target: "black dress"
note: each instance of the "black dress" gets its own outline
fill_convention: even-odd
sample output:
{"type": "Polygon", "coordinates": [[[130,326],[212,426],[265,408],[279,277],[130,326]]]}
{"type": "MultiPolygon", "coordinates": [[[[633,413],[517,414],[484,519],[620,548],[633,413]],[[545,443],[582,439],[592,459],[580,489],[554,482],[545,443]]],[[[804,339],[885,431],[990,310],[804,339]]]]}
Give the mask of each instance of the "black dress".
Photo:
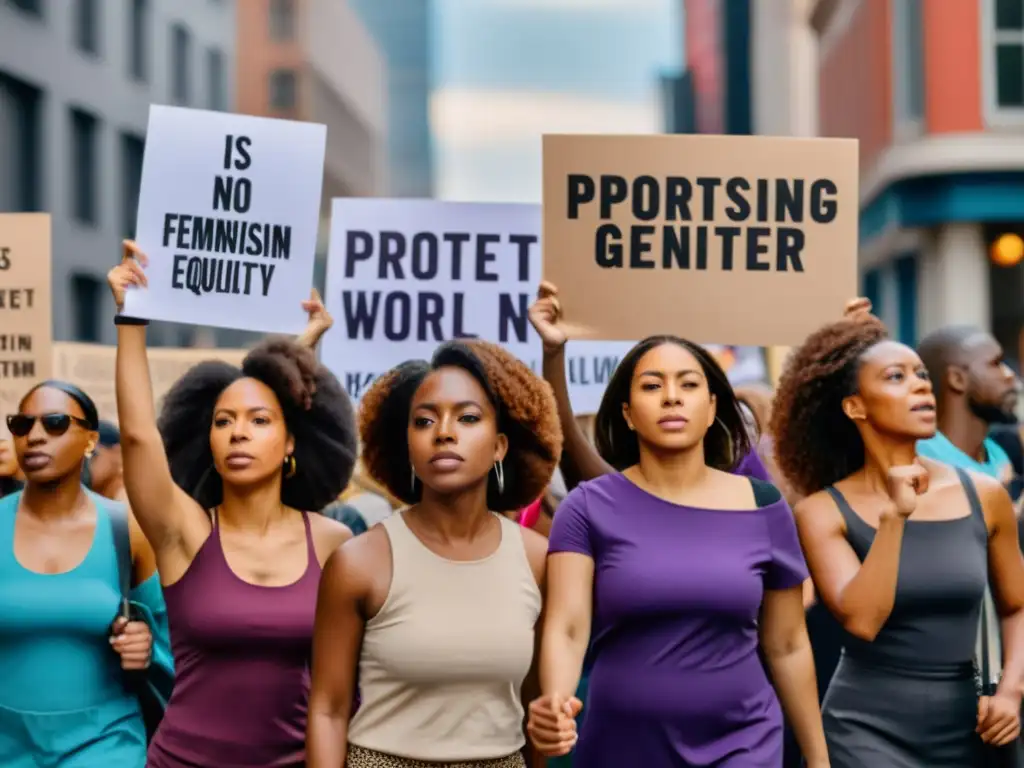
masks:
{"type": "MultiPolygon", "coordinates": [[[[976,733],[977,695],[973,662],[981,603],[987,583],[988,533],[980,505],[974,497],[969,516],[945,521],[907,521],[903,539],[895,601],[891,615],[874,641],[869,642],[847,635],[844,650],[824,700],[822,712],[832,768],[969,768],[980,765],[983,747],[976,733]]],[[[847,538],[862,562],[867,555],[877,531],[860,518],[836,489],[829,489],[846,522],[847,538]]]]}

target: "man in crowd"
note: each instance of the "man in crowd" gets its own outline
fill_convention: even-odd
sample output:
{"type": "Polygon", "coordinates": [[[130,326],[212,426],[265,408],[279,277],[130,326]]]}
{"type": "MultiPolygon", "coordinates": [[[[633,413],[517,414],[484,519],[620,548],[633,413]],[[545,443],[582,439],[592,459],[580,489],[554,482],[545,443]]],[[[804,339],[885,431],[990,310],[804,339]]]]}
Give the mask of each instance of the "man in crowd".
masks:
{"type": "Polygon", "coordinates": [[[948,326],[926,336],[919,345],[918,351],[932,378],[937,404],[938,433],[933,438],[919,442],[918,451],[920,455],[957,467],[990,475],[1000,480],[1008,487],[1013,479],[1013,469],[1006,451],[988,435],[993,426],[1017,423],[1015,410],[1019,391],[1018,377],[1005,361],[1002,346],[989,334],[971,326],[948,326]]]}

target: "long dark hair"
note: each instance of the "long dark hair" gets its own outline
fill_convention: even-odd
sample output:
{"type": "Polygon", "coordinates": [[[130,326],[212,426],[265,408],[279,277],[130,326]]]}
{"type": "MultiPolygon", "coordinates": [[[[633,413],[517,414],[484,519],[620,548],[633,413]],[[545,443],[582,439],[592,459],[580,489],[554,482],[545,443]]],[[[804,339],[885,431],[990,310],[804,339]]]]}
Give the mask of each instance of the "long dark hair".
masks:
{"type": "Polygon", "coordinates": [[[619,472],[639,462],[640,452],[638,436],[628,427],[622,412],[623,405],[629,403],[633,376],[640,358],[652,349],[667,344],[673,344],[690,352],[697,360],[706,378],[710,392],[716,403],[716,419],[704,437],[705,460],[708,466],[730,472],[750,450],[749,433],[736,396],[725,372],[712,355],[700,345],[674,335],[659,335],[646,338],[634,346],[622,359],[613,374],[602,398],[595,420],[595,442],[599,455],[619,472]]]}

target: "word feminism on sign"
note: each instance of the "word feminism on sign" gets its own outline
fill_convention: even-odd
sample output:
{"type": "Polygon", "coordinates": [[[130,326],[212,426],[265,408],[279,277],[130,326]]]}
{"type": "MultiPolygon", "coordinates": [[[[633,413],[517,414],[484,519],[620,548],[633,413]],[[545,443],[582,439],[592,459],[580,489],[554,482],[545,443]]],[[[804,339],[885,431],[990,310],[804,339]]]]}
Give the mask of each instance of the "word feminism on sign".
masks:
{"type": "MultiPolygon", "coordinates": [[[[19,333],[0,333],[0,380],[9,379],[30,379],[36,377],[36,368],[33,356],[33,340],[31,334],[19,333]]],[[[35,289],[27,287],[0,287],[0,313],[30,311],[35,308],[35,289]]],[[[0,274],[9,271],[12,267],[13,258],[10,247],[0,246],[0,274]]]]}
{"type": "MultiPolygon", "coordinates": [[[[169,212],[164,217],[163,246],[193,253],[176,253],[172,260],[171,287],[180,290],[188,290],[197,296],[212,293],[268,296],[276,265],[273,260],[290,260],[292,237],[292,226],[169,212]],[[251,261],[241,257],[249,257],[271,261],[251,261]],[[196,252],[212,254],[200,256],[196,252]]],[[[252,202],[252,181],[245,176],[217,175],[214,181],[212,206],[214,211],[225,211],[244,215],[250,210],[252,202]]],[[[252,165],[251,137],[226,135],[224,145],[223,170],[247,171],[252,165]]]]}
{"type": "MultiPolygon", "coordinates": [[[[353,280],[359,264],[375,261],[375,277],[380,280],[430,282],[438,280],[496,283],[501,278],[496,265],[502,244],[515,247],[517,281],[529,284],[531,251],[538,243],[537,235],[452,232],[419,232],[409,236],[400,232],[349,230],[346,234],[344,277],[353,280]]],[[[372,340],[381,336],[391,342],[412,340],[438,342],[462,338],[477,338],[480,334],[466,330],[466,291],[453,291],[448,297],[436,290],[413,290],[397,288],[392,290],[342,290],[342,304],[346,332],[349,339],[372,340]]],[[[499,292],[496,304],[498,319],[497,341],[505,343],[514,340],[524,344],[528,336],[528,311],[531,293],[499,292]]]]}
{"type": "Polygon", "coordinates": [[[632,224],[626,230],[612,222],[599,225],[595,231],[594,262],[601,268],[708,270],[714,252],[721,271],[744,269],[755,272],[804,272],[803,251],[806,244],[805,220],[821,225],[832,223],[838,214],[837,185],[830,179],[789,179],[697,177],[693,179],[674,176],[659,179],[645,174],[629,180],[623,176],[570,174],[567,178],[568,219],[578,220],[582,206],[597,204],[599,220],[609,221],[616,206],[628,203],[633,220],[644,222],[660,219],[687,224],[632,224]],[[724,216],[731,224],[711,224],[724,201],[724,216]]]}

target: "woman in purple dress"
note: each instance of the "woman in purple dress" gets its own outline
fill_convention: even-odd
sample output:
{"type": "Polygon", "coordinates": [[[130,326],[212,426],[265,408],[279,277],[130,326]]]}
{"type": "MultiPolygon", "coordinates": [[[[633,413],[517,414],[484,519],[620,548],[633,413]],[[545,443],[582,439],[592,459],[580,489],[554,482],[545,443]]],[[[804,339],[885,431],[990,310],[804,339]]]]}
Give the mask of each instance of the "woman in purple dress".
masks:
{"type": "Polygon", "coordinates": [[[703,348],[672,336],[645,339],[626,355],[613,376],[597,414],[596,441],[601,456],[618,471],[581,484],[566,499],[555,516],[550,542],[546,618],[541,651],[541,696],[530,705],[529,732],[539,751],[560,756],[576,746],[574,764],[580,768],[707,766],[722,768],[780,768],[782,761],[782,711],[758,654],[759,644],[810,767],[828,767],[801,592],[807,574],[790,511],[777,489],[765,482],[730,473],[738,459],[749,451],[749,433],[723,370],[703,348]],[[573,717],[582,705],[573,697],[590,637],[593,663],[585,720],[577,745],[573,717]]]}

